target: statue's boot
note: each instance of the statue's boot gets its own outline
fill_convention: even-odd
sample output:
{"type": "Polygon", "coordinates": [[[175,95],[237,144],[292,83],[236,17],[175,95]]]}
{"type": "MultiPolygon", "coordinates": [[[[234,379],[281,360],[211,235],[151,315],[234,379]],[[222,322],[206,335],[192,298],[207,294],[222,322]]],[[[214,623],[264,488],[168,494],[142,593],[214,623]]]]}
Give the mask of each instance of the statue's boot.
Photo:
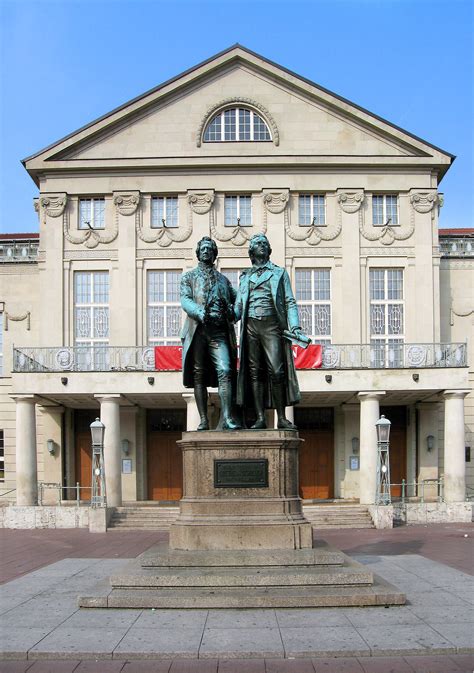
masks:
{"type": "Polygon", "coordinates": [[[234,430],[241,429],[241,426],[233,419],[231,410],[232,408],[232,385],[230,379],[227,379],[219,381],[219,395],[221,403],[222,416],[223,420],[222,425],[222,430],[234,430]]]}
{"type": "Polygon", "coordinates": [[[209,425],[207,413],[207,407],[208,397],[207,388],[201,384],[197,384],[194,389],[194,393],[197,407],[200,418],[200,423],[197,428],[198,432],[199,431],[209,430],[209,425]]]}
{"type": "Polygon", "coordinates": [[[277,429],[297,430],[296,426],[290,421],[286,418],[285,413],[285,394],[284,383],[273,383],[272,388],[273,397],[273,401],[274,401],[278,419],[277,424],[277,429]]]}
{"type": "Polygon", "coordinates": [[[256,422],[251,426],[251,430],[252,429],[258,430],[267,428],[264,409],[264,388],[262,383],[258,381],[252,381],[252,390],[254,401],[255,410],[257,415],[256,422]]]}

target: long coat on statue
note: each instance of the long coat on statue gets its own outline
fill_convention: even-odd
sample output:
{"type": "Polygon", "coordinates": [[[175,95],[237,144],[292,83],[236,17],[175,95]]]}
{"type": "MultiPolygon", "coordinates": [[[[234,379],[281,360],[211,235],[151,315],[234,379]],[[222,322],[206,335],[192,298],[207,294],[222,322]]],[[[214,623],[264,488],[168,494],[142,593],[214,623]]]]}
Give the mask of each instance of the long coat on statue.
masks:
{"type": "MultiPolygon", "coordinates": [[[[203,320],[205,313],[205,308],[212,298],[220,298],[228,307],[224,329],[229,342],[231,361],[235,366],[237,358],[237,351],[235,331],[233,324],[233,309],[236,293],[229,280],[214,268],[207,272],[199,266],[183,274],[180,288],[182,308],[187,315],[181,334],[183,346],[182,358],[183,384],[186,388],[194,388],[193,353],[193,340],[198,326],[203,320]]],[[[211,387],[218,387],[217,374],[209,358],[209,367],[206,368],[207,378],[205,385],[211,387]]]]}
{"type": "MultiPolygon", "coordinates": [[[[269,268],[262,275],[259,280],[259,284],[269,280],[278,322],[281,330],[289,330],[300,325],[297,305],[292,291],[289,277],[286,270],[268,261],[269,268]]],[[[236,320],[241,320],[240,343],[240,366],[237,383],[237,404],[245,407],[245,401],[253,399],[248,378],[248,368],[246,348],[246,339],[250,285],[250,277],[253,269],[245,269],[240,276],[239,288],[234,309],[236,320]]],[[[282,337],[285,371],[286,406],[291,406],[299,402],[301,398],[291,347],[291,342],[282,337]]],[[[267,375],[265,381],[265,406],[269,408],[273,407],[271,393],[271,383],[267,375]]],[[[262,370],[266,373],[266,367],[263,361],[262,370]]]]}

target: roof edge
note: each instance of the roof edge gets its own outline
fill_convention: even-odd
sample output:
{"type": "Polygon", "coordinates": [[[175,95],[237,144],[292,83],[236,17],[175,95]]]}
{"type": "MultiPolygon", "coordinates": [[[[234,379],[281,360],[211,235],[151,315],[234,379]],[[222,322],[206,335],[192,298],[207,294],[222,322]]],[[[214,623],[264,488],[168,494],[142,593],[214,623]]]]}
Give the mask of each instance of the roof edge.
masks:
{"type": "Polygon", "coordinates": [[[239,49],[258,59],[315,88],[360,111],[423,144],[451,158],[451,165],[456,158],[455,155],[433,144],[397,125],[344,97],[293,71],[251,50],[239,43],[234,44],[150,89],[95,119],[20,161],[26,169],[26,163],[67,140],[77,134],[119,112],[129,106],[154,93],[217,59],[234,50],[239,49]]]}

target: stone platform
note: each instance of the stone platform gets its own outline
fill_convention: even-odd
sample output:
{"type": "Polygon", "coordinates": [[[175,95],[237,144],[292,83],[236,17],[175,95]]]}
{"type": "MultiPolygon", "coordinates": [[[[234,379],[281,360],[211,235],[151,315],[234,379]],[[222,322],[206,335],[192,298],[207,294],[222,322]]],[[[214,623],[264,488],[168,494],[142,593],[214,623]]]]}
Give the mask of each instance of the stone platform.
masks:
{"type": "Polygon", "coordinates": [[[170,550],[167,545],[156,545],[129,564],[121,573],[110,578],[110,586],[103,585],[92,592],[79,598],[79,607],[112,608],[266,608],[401,605],[405,604],[405,595],[397,589],[368,570],[365,566],[323,543],[313,549],[268,551],[256,550],[186,552],[170,550]]]}
{"type": "Polygon", "coordinates": [[[322,542],[313,546],[312,527],[304,516],[298,492],[298,450],[302,441],[296,431],[269,430],[261,431],[244,430],[233,432],[184,432],[182,438],[184,485],[179,517],[170,527],[169,545],[156,545],[128,565],[121,574],[111,577],[109,584],[79,598],[80,607],[135,608],[264,608],[396,605],[405,604],[404,594],[374,575],[364,566],[322,542]]]}

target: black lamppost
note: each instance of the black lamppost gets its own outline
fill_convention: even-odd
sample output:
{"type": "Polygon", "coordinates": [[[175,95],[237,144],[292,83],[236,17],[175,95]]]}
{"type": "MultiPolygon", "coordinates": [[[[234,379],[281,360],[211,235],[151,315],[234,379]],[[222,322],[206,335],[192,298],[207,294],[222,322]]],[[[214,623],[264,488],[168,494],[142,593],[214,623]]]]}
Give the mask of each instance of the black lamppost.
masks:
{"type": "Polygon", "coordinates": [[[105,475],[103,453],[105,425],[97,418],[90,426],[92,441],[92,484],[91,507],[106,507],[105,475]]]}
{"type": "Polygon", "coordinates": [[[390,428],[391,423],[383,414],[375,424],[377,433],[377,445],[378,449],[377,464],[376,493],[375,504],[380,505],[391,505],[390,480],[389,445],[390,428]]]}

